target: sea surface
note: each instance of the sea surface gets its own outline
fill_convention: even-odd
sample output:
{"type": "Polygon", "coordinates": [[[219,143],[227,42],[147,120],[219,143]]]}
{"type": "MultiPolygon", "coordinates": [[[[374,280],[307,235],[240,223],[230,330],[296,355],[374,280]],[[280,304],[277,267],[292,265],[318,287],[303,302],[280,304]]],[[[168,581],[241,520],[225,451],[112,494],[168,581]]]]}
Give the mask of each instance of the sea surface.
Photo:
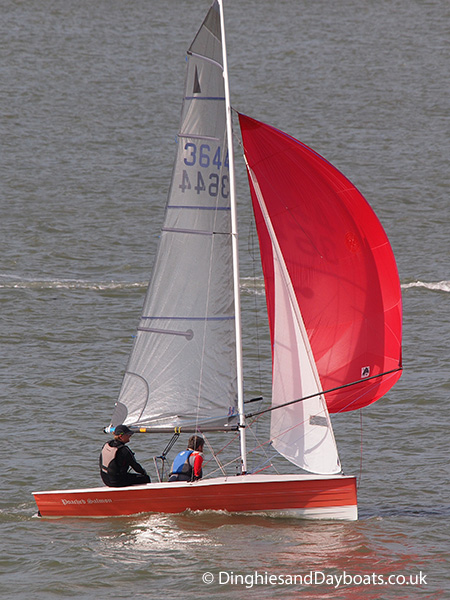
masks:
{"type": "MultiPolygon", "coordinates": [[[[449,41],[450,5],[447,0],[245,0],[225,1],[232,103],[236,109],[290,133],[325,156],[353,181],[372,205],[388,233],[398,263],[404,302],[404,374],[385,398],[360,412],[334,416],[333,421],[344,470],[358,476],[359,521],[346,524],[223,514],[158,515],[100,520],[39,520],[31,491],[99,485],[98,455],[118,392],[151,270],[171,174],[184,80],[185,52],[209,7],[209,0],[0,0],[0,222],[1,392],[0,597],[20,600],[139,598],[365,598],[369,599],[450,598],[449,529],[450,262],[449,41]]],[[[262,281],[257,264],[244,169],[240,162],[238,176],[247,394],[270,398],[270,362],[264,318],[262,281]]],[[[131,446],[154,477],[152,459],[167,443],[136,435],[131,446]]]]}

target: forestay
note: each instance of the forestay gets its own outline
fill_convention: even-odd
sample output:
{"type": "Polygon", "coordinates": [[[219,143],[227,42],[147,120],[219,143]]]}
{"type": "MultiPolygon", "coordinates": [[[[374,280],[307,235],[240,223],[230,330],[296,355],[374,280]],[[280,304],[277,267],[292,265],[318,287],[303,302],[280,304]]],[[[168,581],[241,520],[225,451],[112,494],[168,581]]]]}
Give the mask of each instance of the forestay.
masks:
{"type": "Polygon", "coordinates": [[[185,91],[174,171],[156,261],[135,340],[112,421],[112,426],[122,423],[153,428],[180,427],[190,428],[223,427],[234,421],[236,412],[236,361],[230,213],[230,197],[221,35],[219,8],[216,1],[209,11],[188,52],[185,91]]]}

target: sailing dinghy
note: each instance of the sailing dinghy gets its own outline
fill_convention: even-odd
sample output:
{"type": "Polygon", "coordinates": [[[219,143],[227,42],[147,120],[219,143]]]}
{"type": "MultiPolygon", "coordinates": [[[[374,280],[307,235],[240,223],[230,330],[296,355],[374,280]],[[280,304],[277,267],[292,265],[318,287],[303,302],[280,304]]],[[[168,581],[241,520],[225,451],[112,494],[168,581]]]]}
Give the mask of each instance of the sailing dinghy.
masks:
{"type": "Polygon", "coordinates": [[[141,433],[195,433],[234,432],[239,444],[239,473],[189,482],[159,482],[123,488],[98,487],[33,493],[42,517],[104,517],[154,512],[173,513],[208,510],[286,514],[314,518],[357,519],[356,478],[343,475],[329,414],[362,408],[382,397],[401,376],[401,296],[396,264],[387,236],[370,206],[349,180],[317,153],[281,131],[243,115],[238,115],[264,274],[272,353],[272,405],[258,413],[245,414],[233,145],[222,0],[215,0],[187,53],[187,73],[175,164],[156,261],[131,355],[108,431],[122,423],[141,433]],[[264,411],[271,417],[270,444],[295,467],[290,474],[249,473],[247,465],[246,435],[251,419],[264,411]]]}

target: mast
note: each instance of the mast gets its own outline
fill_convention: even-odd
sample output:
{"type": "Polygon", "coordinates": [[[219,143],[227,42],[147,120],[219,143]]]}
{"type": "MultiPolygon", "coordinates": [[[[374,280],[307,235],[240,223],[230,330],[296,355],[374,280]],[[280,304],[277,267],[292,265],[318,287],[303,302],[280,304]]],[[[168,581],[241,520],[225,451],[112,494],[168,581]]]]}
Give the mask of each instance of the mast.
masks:
{"type": "Polygon", "coordinates": [[[232,250],[235,316],[236,353],[237,385],[240,441],[241,461],[241,470],[244,475],[247,471],[245,423],[243,385],[243,365],[242,342],[241,312],[239,282],[239,265],[237,219],[233,141],[232,132],[232,118],[229,85],[228,72],[223,5],[223,0],[217,0],[220,8],[220,15],[223,59],[223,70],[225,97],[226,113],[227,141],[229,161],[230,194],[232,250]]]}

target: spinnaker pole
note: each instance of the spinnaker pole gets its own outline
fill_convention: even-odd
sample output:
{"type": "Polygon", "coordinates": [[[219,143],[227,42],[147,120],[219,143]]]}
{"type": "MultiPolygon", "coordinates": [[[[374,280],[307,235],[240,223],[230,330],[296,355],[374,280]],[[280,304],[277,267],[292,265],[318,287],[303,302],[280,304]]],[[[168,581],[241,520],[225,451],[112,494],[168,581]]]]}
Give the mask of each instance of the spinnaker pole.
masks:
{"type": "Polygon", "coordinates": [[[236,197],[232,123],[232,117],[230,97],[224,19],[223,0],[218,0],[220,11],[224,84],[226,112],[227,144],[228,148],[231,215],[231,227],[233,272],[235,319],[236,355],[238,405],[241,459],[241,465],[242,473],[247,473],[245,416],[244,409],[243,376],[242,331],[239,280],[239,265],[238,242],[236,197]]]}

